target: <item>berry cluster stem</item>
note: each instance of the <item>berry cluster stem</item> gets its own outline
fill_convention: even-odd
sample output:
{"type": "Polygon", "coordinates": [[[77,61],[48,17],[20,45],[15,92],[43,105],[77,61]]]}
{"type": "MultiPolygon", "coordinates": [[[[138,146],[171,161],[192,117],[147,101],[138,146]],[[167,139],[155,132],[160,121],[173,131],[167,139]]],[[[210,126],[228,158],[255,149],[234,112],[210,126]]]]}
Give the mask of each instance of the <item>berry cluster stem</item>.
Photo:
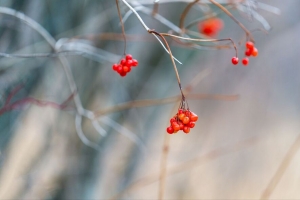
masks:
{"type": "Polygon", "coordinates": [[[169,52],[170,57],[173,65],[174,69],[177,79],[179,87],[181,93],[183,98],[185,98],[182,90],[181,83],[178,71],[176,65],[175,61],[174,60],[173,55],[171,51],[171,48],[170,48],[168,43],[164,36],[160,33],[159,33],[154,30],[151,30],[147,31],[151,34],[154,34],[158,36],[162,39],[166,46],[169,52]]]}
{"type": "Polygon", "coordinates": [[[116,0],[116,4],[118,12],[118,14],[120,21],[122,29],[122,34],[124,38],[124,55],[126,55],[126,50],[127,46],[126,35],[124,26],[122,16],[121,14],[118,0],[116,0]]]}

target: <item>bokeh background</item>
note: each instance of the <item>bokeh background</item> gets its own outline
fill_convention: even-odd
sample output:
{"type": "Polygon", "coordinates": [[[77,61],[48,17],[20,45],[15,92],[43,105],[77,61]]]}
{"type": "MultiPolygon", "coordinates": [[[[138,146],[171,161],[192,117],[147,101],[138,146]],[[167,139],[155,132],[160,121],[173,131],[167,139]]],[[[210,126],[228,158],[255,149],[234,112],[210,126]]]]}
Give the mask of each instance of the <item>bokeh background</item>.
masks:
{"type": "MultiPolygon", "coordinates": [[[[179,102],[171,102],[167,104],[124,109],[120,111],[107,113],[99,118],[100,125],[108,134],[103,137],[92,125],[91,120],[83,118],[82,129],[87,138],[99,146],[98,151],[86,145],[79,139],[75,121],[75,104],[71,102],[69,111],[28,104],[0,115],[0,199],[157,199],[162,196],[166,199],[257,199],[261,198],[282,199],[300,199],[300,152],[300,122],[300,83],[299,48],[300,22],[300,1],[265,0],[261,2],[280,8],[280,15],[262,10],[257,11],[273,26],[268,35],[258,32],[253,33],[260,56],[250,60],[248,67],[231,65],[232,50],[201,50],[184,47],[170,41],[174,56],[184,63],[177,67],[184,87],[195,80],[191,92],[207,98],[188,98],[189,106],[199,117],[196,127],[188,135],[181,133],[169,136],[165,131],[171,116],[175,114],[179,102]]],[[[139,66],[124,78],[112,71],[111,66],[120,59],[123,53],[124,43],[120,35],[121,31],[115,2],[107,0],[1,0],[0,6],[20,11],[41,25],[58,41],[57,45],[71,43],[65,47],[90,52],[82,55],[66,55],[71,68],[84,109],[103,111],[125,102],[147,99],[160,99],[178,95],[179,91],[174,71],[169,56],[155,39],[144,30],[135,16],[131,15],[124,24],[128,38],[127,52],[139,60],[139,66]],[[79,41],[92,48],[75,44],[79,41]]],[[[2,58],[0,60],[0,103],[2,108],[10,92],[20,84],[24,87],[12,98],[12,102],[28,97],[60,103],[65,101],[71,93],[65,72],[57,57],[2,58]]],[[[13,16],[0,14],[0,52],[10,54],[51,53],[51,47],[38,33],[13,16]]],[[[232,38],[237,42],[246,35],[226,14],[219,14],[225,25],[219,38],[232,38]]],[[[159,6],[159,13],[177,25],[186,3],[170,3],[159,6]]],[[[249,20],[249,15],[231,9],[233,14],[251,30],[263,27],[259,22],[249,20]]],[[[150,16],[141,14],[147,25],[162,33],[170,29],[150,16]]],[[[199,10],[193,8],[186,20],[190,21],[202,15],[199,10]]],[[[122,15],[129,10],[120,2],[122,15]]],[[[244,50],[242,44],[239,48],[240,59],[244,50]]]]}

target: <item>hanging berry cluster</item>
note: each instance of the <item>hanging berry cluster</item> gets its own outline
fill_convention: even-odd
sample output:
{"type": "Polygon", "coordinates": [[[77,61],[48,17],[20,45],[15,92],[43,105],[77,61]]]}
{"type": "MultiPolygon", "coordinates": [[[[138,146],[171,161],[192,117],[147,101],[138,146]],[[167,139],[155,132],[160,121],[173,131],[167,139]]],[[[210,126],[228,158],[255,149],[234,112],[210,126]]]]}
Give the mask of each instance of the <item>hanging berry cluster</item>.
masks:
{"type": "Polygon", "coordinates": [[[170,120],[170,125],[166,130],[169,134],[173,134],[178,132],[180,130],[187,134],[190,132],[190,129],[195,127],[195,123],[198,119],[198,116],[194,113],[188,110],[179,109],[177,114],[172,118],[170,120]]]}
{"type": "MultiPolygon", "coordinates": [[[[245,55],[246,57],[242,59],[242,64],[245,66],[247,66],[249,62],[249,58],[247,58],[251,56],[256,57],[258,55],[258,51],[253,42],[247,41],[245,45],[246,46],[245,55]]],[[[237,65],[239,61],[238,57],[233,57],[232,60],[232,64],[237,65]]]]}
{"type": "Polygon", "coordinates": [[[128,54],[124,57],[126,58],[121,59],[120,63],[118,64],[114,64],[112,67],[113,70],[120,74],[121,77],[125,77],[127,74],[128,73],[131,71],[131,67],[135,67],[138,66],[138,61],[135,59],[133,59],[132,55],[128,54]]]}
{"type": "Polygon", "coordinates": [[[251,56],[256,57],[258,55],[258,51],[254,44],[255,43],[253,43],[249,41],[247,41],[245,45],[246,46],[245,55],[246,56],[248,57],[243,58],[242,62],[244,66],[248,65],[249,61],[249,58],[247,58],[251,56]]]}
{"type": "Polygon", "coordinates": [[[187,103],[183,94],[180,107],[174,117],[170,119],[170,126],[166,129],[167,133],[172,134],[176,133],[180,130],[187,134],[190,132],[190,129],[195,127],[195,123],[198,119],[198,116],[194,113],[190,111],[187,103]],[[187,110],[186,108],[187,106],[187,110]]]}

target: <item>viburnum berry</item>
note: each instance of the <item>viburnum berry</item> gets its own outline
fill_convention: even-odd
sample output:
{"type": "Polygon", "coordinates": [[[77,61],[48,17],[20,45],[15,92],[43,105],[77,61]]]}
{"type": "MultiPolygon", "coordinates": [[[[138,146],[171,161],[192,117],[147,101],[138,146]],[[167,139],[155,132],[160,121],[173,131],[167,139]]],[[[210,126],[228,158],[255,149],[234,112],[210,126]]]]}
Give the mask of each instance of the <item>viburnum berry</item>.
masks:
{"type": "Polygon", "coordinates": [[[125,58],[127,60],[132,60],[133,58],[131,54],[127,54],[125,58]]]}
{"type": "Polygon", "coordinates": [[[252,51],[252,54],[250,54],[254,57],[256,57],[258,55],[258,51],[257,48],[254,47],[252,51]]]}
{"type": "Polygon", "coordinates": [[[186,134],[190,132],[190,127],[186,126],[184,126],[183,130],[184,134],[185,132],[186,134]]]}
{"type": "Polygon", "coordinates": [[[190,128],[194,128],[195,126],[195,122],[191,121],[188,123],[188,125],[190,128]]]}
{"type": "Polygon", "coordinates": [[[114,64],[112,67],[113,70],[116,71],[117,71],[118,67],[118,64],[114,64]]]}
{"type": "Polygon", "coordinates": [[[244,57],[242,61],[243,65],[247,66],[249,62],[249,60],[247,57],[245,59],[244,57]]]}
{"type": "Polygon", "coordinates": [[[254,49],[250,49],[250,48],[246,50],[245,53],[246,56],[251,56],[252,54],[254,49]]]}
{"type": "Polygon", "coordinates": [[[138,61],[136,59],[132,59],[132,66],[134,67],[138,66],[138,61]]]}
{"type": "Polygon", "coordinates": [[[254,47],[254,43],[250,41],[247,41],[246,44],[246,48],[249,49],[253,49],[254,47]]]}
{"type": "Polygon", "coordinates": [[[188,124],[190,120],[189,117],[188,118],[187,116],[183,118],[182,121],[183,124],[188,124]]]}
{"type": "Polygon", "coordinates": [[[121,59],[120,63],[122,66],[126,65],[126,59],[121,59]]]}
{"type": "Polygon", "coordinates": [[[199,22],[198,26],[199,32],[205,35],[210,37],[214,37],[221,31],[223,27],[223,23],[222,19],[218,18],[213,18],[200,22],[199,22]]]}
{"type": "Polygon", "coordinates": [[[174,130],[171,126],[166,129],[169,134],[173,134],[174,132],[174,130]]]}
{"type": "Polygon", "coordinates": [[[232,64],[237,65],[239,61],[240,60],[236,57],[233,57],[232,60],[232,64]]]}

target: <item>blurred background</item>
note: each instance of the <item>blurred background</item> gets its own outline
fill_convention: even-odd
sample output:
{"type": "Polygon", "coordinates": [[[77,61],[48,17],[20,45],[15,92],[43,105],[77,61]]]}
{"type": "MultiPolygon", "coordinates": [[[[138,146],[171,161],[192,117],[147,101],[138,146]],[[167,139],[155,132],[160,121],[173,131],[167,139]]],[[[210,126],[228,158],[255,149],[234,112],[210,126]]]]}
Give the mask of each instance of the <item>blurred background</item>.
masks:
{"type": "MultiPolygon", "coordinates": [[[[257,11],[260,21],[253,19],[252,6],[258,6],[256,1],[245,1],[242,6],[247,9],[243,12],[234,6],[228,7],[232,14],[250,30],[262,29],[269,23],[272,28],[267,35],[262,32],[252,32],[260,55],[251,59],[248,66],[230,64],[234,49],[210,50],[189,48],[168,39],[174,56],[184,64],[177,65],[183,87],[190,86],[187,95],[190,109],[200,116],[196,126],[189,134],[180,133],[168,136],[165,130],[171,117],[175,114],[179,103],[176,98],[166,99],[180,94],[174,70],[169,56],[155,38],[148,34],[134,15],[130,15],[124,24],[127,37],[127,52],[139,61],[139,66],[135,68],[123,79],[110,67],[120,60],[123,54],[124,44],[115,1],[101,0],[1,0],[0,5],[0,50],[1,54],[0,65],[0,199],[219,199],[300,199],[299,189],[300,183],[300,136],[300,89],[299,43],[300,27],[300,1],[263,0],[257,11]],[[44,57],[37,56],[25,58],[7,57],[7,54],[34,54],[53,53],[44,57]],[[93,112],[79,110],[82,102],[83,108],[99,113],[99,118],[94,119],[93,112]],[[74,51],[67,54],[53,54],[55,47],[57,51],[74,51]],[[47,104],[38,106],[31,97],[47,104]],[[61,105],[70,97],[66,108],[61,105]],[[31,21],[19,13],[24,13],[31,21]],[[280,14],[273,6],[280,9],[280,14]],[[42,26],[37,27],[35,21],[42,26]]],[[[241,28],[215,6],[203,4],[192,9],[185,20],[186,24],[203,16],[208,7],[224,21],[224,29],[219,33],[218,38],[231,38],[237,43],[246,36],[241,28]]],[[[181,13],[188,3],[160,3],[158,13],[178,27],[181,13]]],[[[152,12],[153,5],[145,4],[144,12],[139,12],[146,24],[157,31],[166,33],[171,29],[145,11],[146,7],[152,12]]],[[[244,45],[244,41],[238,48],[239,58],[243,59],[244,45]]],[[[127,14],[128,8],[120,1],[122,15],[127,14]]],[[[130,1],[133,6],[138,6],[136,2],[130,1]]],[[[191,29],[197,31],[197,25],[191,29]]]]}

